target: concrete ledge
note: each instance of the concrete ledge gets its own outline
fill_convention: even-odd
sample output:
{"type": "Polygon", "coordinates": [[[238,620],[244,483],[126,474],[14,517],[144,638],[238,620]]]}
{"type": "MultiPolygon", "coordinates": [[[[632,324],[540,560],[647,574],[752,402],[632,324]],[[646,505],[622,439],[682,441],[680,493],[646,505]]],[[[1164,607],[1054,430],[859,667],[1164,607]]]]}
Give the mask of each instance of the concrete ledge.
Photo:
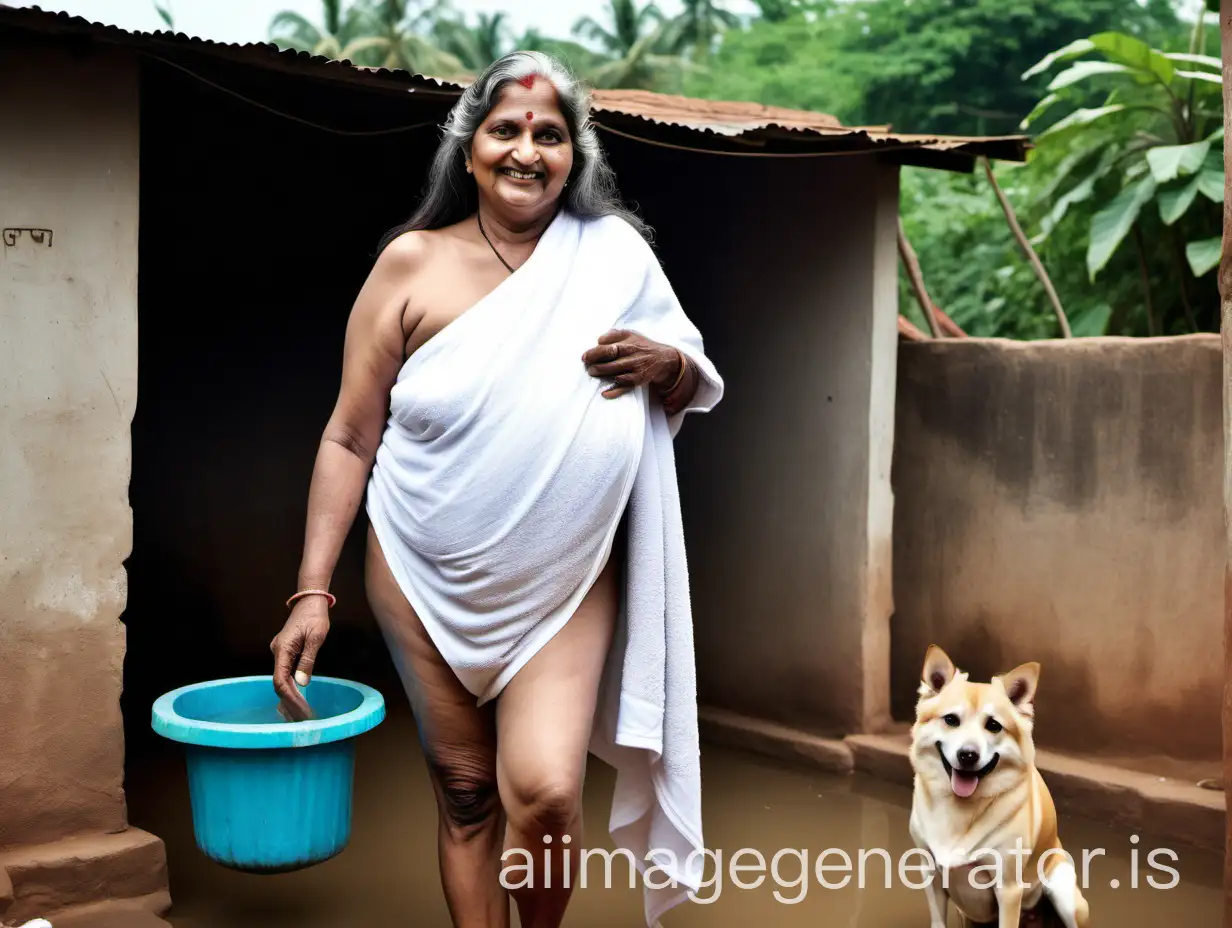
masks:
{"type": "Polygon", "coordinates": [[[911,789],[915,780],[908,755],[909,737],[896,735],[850,735],[845,740],[853,752],[856,771],[911,789]]]}
{"type": "MultiPolygon", "coordinates": [[[[11,883],[13,900],[4,916],[7,922],[19,924],[37,917],[48,918],[76,907],[121,901],[144,900],[146,905],[166,901],[162,911],[169,907],[167,871],[164,845],[161,839],[141,830],[131,828],[116,834],[93,834],[73,837],[42,845],[13,848],[0,853],[0,868],[6,872],[11,883]]],[[[144,904],[139,909],[148,911],[144,904]]]]}
{"type": "MultiPolygon", "coordinates": [[[[1226,794],[1173,780],[1061,755],[1045,750],[1037,750],[1037,765],[1060,812],[1077,815],[1163,839],[1222,853],[1224,844],[1226,794]]],[[[909,737],[905,735],[859,735],[846,738],[854,753],[856,770],[910,787],[913,779],[909,757],[909,737]]]]}
{"type": "MultiPolygon", "coordinates": [[[[1036,761],[1059,811],[1112,824],[1157,838],[1222,853],[1225,845],[1226,794],[1178,781],[1040,750],[1036,761]]],[[[850,735],[840,741],[818,737],[788,727],[706,708],[701,713],[703,739],[781,759],[808,762],[831,772],[858,772],[911,789],[913,781],[908,734],[850,735]]]]}
{"type": "Polygon", "coordinates": [[[773,723],[755,719],[725,710],[703,707],[699,711],[699,726],[702,739],[726,746],[747,749],[759,754],[792,763],[801,762],[833,773],[848,774],[853,770],[852,752],[842,739],[822,737],[773,723]]]}
{"type": "Polygon", "coordinates": [[[1109,766],[1041,750],[1038,764],[1058,807],[1152,835],[1222,853],[1225,845],[1226,796],[1224,792],[1205,789],[1189,783],[1109,766]]]}

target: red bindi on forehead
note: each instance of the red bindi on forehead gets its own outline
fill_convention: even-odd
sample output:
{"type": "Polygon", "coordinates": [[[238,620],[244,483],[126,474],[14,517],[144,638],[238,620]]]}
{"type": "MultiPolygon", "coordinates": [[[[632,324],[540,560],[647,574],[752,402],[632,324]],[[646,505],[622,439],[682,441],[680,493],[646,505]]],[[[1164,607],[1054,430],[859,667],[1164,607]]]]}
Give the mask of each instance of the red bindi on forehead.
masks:
{"type": "Polygon", "coordinates": [[[528,122],[532,122],[534,118],[533,112],[527,110],[526,114],[526,118],[528,122]]]}
{"type": "Polygon", "coordinates": [[[523,77],[518,79],[518,83],[528,89],[533,89],[536,75],[532,73],[523,77]]]}

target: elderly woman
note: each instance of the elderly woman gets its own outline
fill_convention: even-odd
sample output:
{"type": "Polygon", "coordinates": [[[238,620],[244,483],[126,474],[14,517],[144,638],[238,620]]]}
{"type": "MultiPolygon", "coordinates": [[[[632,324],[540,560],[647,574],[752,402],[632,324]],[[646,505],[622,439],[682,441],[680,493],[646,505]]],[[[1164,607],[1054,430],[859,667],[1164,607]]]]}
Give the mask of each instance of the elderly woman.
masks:
{"type": "Polygon", "coordinates": [[[465,91],[449,116],[421,203],[411,220],[388,235],[348,319],[340,394],[320,444],[309,496],[305,548],[289,619],[273,643],[276,688],[287,712],[300,719],[310,711],[303,695],[329,627],[330,581],[344,540],[367,490],[367,594],[415,713],[439,809],[439,857],[444,891],[455,926],[506,927],[512,895],[524,928],[559,926],[581,863],[581,793],[588,750],[617,767],[611,832],[645,877],[648,924],[698,885],[703,855],[691,619],[672,443],[685,412],[709,410],[721,399],[723,385],[649,248],[642,221],[621,206],[589,116],[588,95],[556,61],[538,53],[514,53],[495,63],[465,91]]]}

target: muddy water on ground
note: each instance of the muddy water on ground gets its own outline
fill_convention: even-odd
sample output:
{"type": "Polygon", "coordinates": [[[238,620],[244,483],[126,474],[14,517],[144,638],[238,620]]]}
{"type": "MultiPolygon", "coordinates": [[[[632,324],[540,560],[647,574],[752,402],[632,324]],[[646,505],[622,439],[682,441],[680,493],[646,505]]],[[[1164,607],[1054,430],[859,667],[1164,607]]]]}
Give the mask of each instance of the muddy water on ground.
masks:
{"type": "MultiPolygon", "coordinates": [[[[130,766],[128,790],[131,821],[166,840],[174,907],[168,917],[175,928],[444,928],[451,926],[438,882],[435,808],[411,718],[405,710],[392,706],[389,719],[358,743],[353,842],[339,858],[298,873],[258,877],[229,871],[205,859],[194,847],[183,763],[171,744],[130,766]]],[[[689,903],[664,918],[665,928],[800,926],[835,928],[927,928],[929,922],[924,893],[907,887],[895,869],[887,889],[885,857],[865,856],[864,889],[856,888],[861,849],[884,850],[895,863],[911,848],[907,830],[909,791],[862,777],[839,777],[788,767],[737,752],[704,745],[703,762],[706,845],[723,853],[723,881],[700,894],[709,904],[689,903]],[[759,879],[757,870],[732,871],[731,855],[742,847],[760,851],[766,863],[759,887],[740,889],[731,877],[751,885],[759,879]],[[822,886],[813,866],[827,849],[841,849],[850,856],[851,870],[831,869],[821,874],[833,887],[851,877],[844,889],[822,886]],[[779,849],[796,849],[780,859],[777,883],[768,864],[779,849]],[[800,884],[800,853],[807,853],[808,882],[800,884]]],[[[1095,926],[1134,928],[1161,926],[1217,926],[1221,917],[1220,861],[1210,853],[1174,846],[1179,859],[1157,858],[1158,863],[1176,868],[1179,878],[1148,865],[1148,853],[1166,845],[1141,834],[1135,879],[1130,834],[1075,817],[1062,821],[1062,841],[1080,862],[1083,849],[1107,851],[1091,859],[1087,894],[1095,926]],[[1173,888],[1151,888],[1148,876],[1163,884],[1177,883],[1173,888]]],[[[640,890],[629,889],[626,862],[616,858],[613,888],[603,888],[603,860],[591,858],[589,885],[575,892],[566,924],[591,928],[643,927],[640,890]]],[[[611,849],[606,827],[613,777],[609,768],[592,759],[586,790],[587,845],[611,849]]],[[[747,852],[735,866],[757,866],[757,856],[747,852]]],[[[825,862],[841,869],[842,857],[833,850],[825,862]]]]}

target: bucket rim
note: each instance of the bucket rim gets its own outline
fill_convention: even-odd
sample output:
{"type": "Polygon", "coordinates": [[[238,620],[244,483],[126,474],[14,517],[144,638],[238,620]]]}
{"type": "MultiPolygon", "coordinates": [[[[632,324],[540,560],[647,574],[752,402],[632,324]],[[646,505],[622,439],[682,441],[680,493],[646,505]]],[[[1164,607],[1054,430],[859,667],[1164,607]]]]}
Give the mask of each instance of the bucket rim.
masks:
{"type": "Polygon", "coordinates": [[[315,683],[326,683],[338,685],[357,691],[362,697],[360,705],[349,712],[327,718],[295,722],[282,722],[259,724],[242,724],[204,721],[185,717],[175,710],[176,700],[188,693],[243,683],[266,682],[273,688],[272,674],[215,679],[186,685],[161,695],[152,705],[152,727],[156,733],[171,740],[193,745],[242,749],[301,748],[353,738],[374,728],[385,718],[385,706],[382,694],[374,688],[355,681],[322,675],[313,677],[306,690],[310,692],[315,683]]]}

